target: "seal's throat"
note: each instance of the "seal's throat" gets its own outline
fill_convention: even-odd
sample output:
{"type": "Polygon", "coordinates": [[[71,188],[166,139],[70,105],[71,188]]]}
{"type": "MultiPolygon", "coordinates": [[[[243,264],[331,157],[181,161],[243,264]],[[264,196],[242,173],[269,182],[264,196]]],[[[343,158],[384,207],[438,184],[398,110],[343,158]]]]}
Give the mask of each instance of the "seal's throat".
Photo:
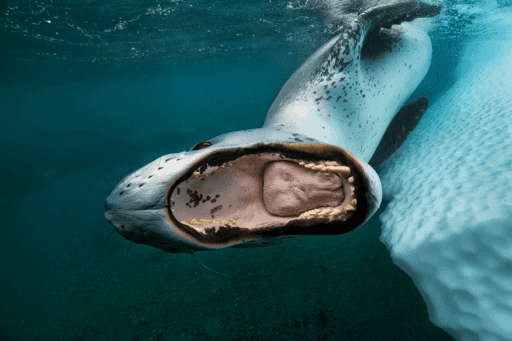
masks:
{"type": "MultiPolygon", "coordinates": [[[[191,176],[185,177],[169,190],[167,198],[168,214],[192,235],[208,237],[218,236],[230,230],[239,232],[244,229],[247,233],[263,235],[286,235],[284,227],[293,225],[307,227],[320,224],[343,223],[354,217],[358,207],[358,184],[356,170],[348,164],[334,160],[322,159],[315,160],[293,157],[280,152],[261,152],[224,160],[214,158],[196,167],[191,176]]],[[[310,234],[302,230],[299,234],[310,234]]],[[[341,229],[336,234],[343,234],[341,229]]],[[[317,229],[314,234],[319,234],[317,229]]]]}

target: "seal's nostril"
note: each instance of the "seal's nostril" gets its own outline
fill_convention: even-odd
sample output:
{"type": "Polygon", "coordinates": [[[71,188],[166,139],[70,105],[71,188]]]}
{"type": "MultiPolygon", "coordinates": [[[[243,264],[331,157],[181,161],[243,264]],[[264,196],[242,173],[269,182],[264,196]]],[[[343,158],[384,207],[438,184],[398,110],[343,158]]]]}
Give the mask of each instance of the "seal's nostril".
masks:
{"type": "Polygon", "coordinates": [[[112,211],[114,208],[114,206],[110,204],[105,204],[105,212],[112,211]]]}

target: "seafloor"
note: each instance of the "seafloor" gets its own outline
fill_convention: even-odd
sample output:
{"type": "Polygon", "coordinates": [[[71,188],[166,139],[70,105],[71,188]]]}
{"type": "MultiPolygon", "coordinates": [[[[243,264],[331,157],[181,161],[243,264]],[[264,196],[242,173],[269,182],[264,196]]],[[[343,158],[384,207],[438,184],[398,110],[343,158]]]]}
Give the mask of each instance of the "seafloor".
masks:
{"type": "MultiPolygon", "coordinates": [[[[62,285],[54,284],[55,288],[48,288],[46,283],[33,283],[25,289],[7,281],[1,284],[1,301],[0,339],[5,340],[298,340],[452,340],[447,334],[429,321],[425,303],[409,277],[393,264],[385,247],[379,240],[378,212],[368,225],[344,236],[304,237],[280,245],[250,249],[229,249],[213,252],[197,252],[196,258],[220,274],[205,269],[188,254],[164,254],[136,244],[131,244],[115,234],[106,240],[107,234],[90,237],[98,242],[92,250],[88,240],[81,247],[75,238],[69,242],[70,248],[75,249],[77,259],[85,259],[90,251],[90,264],[82,264],[72,259],[55,261],[55,270],[48,264],[47,277],[62,277],[62,285]],[[72,264],[73,268],[62,269],[60,264],[72,264]],[[122,259],[114,265],[111,259],[122,259]]],[[[95,201],[96,187],[83,188],[79,196],[71,196],[73,179],[84,179],[83,173],[72,176],[60,186],[52,186],[39,194],[29,195],[29,202],[39,202],[40,208],[52,207],[52,199],[58,196],[67,197],[69,207],[76,207],[82,202],[83,211],[78,210],[64,219],[86,219],[95,201]]],[[[2,210],[10,209],[19,221],[23,202],[4,204],[2,210]]],[[[48,250],[52,254],[59,252],[74,257],[70,250],[48,250]]],[[[97,225],[103,217],[99,214],[88,223],[97,225]]],[[[65,238],[65,230],[56,229],[59,238],[65,238]]],[[[49,239],[39,241],[55,248],[49,239]]],[[[24,282],[35,274],[27,273],[24,282]]],[[[63,204],[63,212],[69,208],[63,204]]],[[[60,227],[66,224],[56,221],[60,227]]]]}

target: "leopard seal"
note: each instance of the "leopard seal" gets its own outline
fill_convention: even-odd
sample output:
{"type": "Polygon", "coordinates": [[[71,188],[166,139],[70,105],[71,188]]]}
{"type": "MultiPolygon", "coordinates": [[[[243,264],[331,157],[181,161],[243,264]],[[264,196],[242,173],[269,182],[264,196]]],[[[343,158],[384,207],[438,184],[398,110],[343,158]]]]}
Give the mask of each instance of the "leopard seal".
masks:
{"type": "Polygon", "coordinates": [[[335,23],[336,33],[297,70],[284,85],[268,112],[263,128],[231,132],[197,144],[188,151],[163,156],[125,177],[110,194],[105,203],[105,217],[123,237],[135,242],[150,245],[168,252],[188,252],[219,249],[227,247],[247,247],[267,245],[300,235],[340,235],[352,231],[363,224],[379,207],[382,195],[380,179],[368,163],[391,120],[426,74],[431,61],[431,44],[427,33],[407,22],[417,18],[437,15],[441,8],[415,0],[365,0],[356,12],[348,13],[335,23]]]}

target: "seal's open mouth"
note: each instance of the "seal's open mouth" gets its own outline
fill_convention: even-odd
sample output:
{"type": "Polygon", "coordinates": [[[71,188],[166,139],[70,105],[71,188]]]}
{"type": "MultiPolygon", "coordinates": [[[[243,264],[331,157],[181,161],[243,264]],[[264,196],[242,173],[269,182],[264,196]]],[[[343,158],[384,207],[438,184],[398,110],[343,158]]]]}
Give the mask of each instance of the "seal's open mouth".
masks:
{"type": "Polygon", "coordinates": [[[304,228],[320,225],[339,224],[354,218],[360,206],[360,196],[361,174],[357,166],[341,157],[331,158],[320,155],[300,154],[271,150],[250,153],[246,150],[244,155],[222,156],[211,157],[196,166],[174,186],[169,191],[167,198],[169,213],[188,233],[209,242],[227,241],[236,234],[238,240],[244,235],[261,236],[300,234],[340,234],[348,232],[340,229],[322,232],[322,228],[307,232],[304,228]]]}

